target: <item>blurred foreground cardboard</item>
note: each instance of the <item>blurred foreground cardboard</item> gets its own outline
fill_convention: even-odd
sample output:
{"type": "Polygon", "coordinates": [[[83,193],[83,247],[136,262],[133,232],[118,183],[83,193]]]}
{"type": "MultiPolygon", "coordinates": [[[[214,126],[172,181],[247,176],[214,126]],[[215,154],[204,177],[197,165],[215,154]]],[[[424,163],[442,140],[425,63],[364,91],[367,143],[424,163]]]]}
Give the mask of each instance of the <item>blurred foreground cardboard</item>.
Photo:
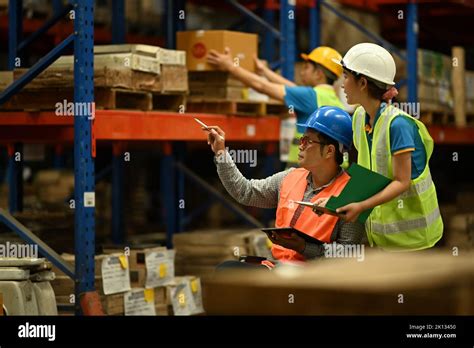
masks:
{"type": "Polygon", "coordinates": [[[230,271],[207,280],[204,284],[204,305],[208,315],[368,315],[474,315],[474,253],[452,256],[452,250],[435,251],[425,251],[413,253],[387,253],[374,251],[366,252],[364,261],[359,262],[355,259],[328,259],[312,262],[302,269],[283,269],[272,271],[230,271]]]}

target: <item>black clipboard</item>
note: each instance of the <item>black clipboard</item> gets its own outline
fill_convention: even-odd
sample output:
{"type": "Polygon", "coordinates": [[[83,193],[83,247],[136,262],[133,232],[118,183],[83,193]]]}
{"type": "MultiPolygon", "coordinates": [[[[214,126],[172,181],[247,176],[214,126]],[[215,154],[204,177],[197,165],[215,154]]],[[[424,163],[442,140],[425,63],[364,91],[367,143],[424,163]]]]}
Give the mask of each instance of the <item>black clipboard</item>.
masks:
{"type": "Polygon", "coordinates": [[[274,227],[272,228],[262,228],[261,230],[269,236],[272,234],[270,233],[285,234],[296,233],[299,237],[303,238],[306,242],[320,245],[324,244],[323,242],[309,235],[294,228],[290,227],[286,227],[280,228],[274,227]]]}

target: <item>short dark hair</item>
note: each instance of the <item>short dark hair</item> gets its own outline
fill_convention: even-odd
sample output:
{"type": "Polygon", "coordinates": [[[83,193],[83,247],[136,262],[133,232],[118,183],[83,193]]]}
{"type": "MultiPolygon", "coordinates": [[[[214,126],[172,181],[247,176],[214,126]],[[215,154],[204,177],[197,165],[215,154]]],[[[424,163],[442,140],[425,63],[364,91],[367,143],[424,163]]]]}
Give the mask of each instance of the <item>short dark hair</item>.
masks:
{"type": "MultiPolygon", "coordinates": [[[[333,138],[327,135],[320,132],[316,132],[318,137],[320,141],[326,145],[333,145],[335,148],[335,159],[337,164],[340,165],[343,163],[343,155],[339,149],[339,142],[333,138]]],[[[323,153],[323,148],[321,145],[320,150],[322,156],[323,153]]]]}
{"type": "Polygon", "coordinates": [[[348,69],[345,69],[346,72],[351,73],[354,77],[356,81],[358,81],[363,77],[367,80],[367,84],[368,92],[369,96],[375,99],[379,100],[383,100],[383,96],[387,91],[387,86],[380,82],[374,80],[364,75],[356,73],[348,69]]]}
{"type": "Polygon", "coordinates": [[[333,85],[336,80],[337,80],[337,76],[332,72],[320,64],[310,60],[307,61],[314,67],[314,69],[321,69],[326,78],[328,84],[333,85]]]}

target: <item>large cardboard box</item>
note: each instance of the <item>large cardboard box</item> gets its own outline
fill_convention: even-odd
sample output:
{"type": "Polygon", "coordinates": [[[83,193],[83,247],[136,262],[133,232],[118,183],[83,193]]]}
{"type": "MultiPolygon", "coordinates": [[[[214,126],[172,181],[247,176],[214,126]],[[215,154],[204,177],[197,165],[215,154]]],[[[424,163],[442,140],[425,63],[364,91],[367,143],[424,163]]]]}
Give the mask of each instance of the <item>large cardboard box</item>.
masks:
{"type": "Polygon", "coordinates": [[[217,274],[203,283],[204,307],[208,315],[474,315],[474,273],[473,252],[459,251],[458,255],[448,248],[407,253],[392,253],[363,250],[364,260],[353,257],[341,258],[330,258],[309,262],[303,267],[283,266],[271,272],[264,270],[231,270],[217,274]]]}
{"type": "Polygon", "coordinates": [[[237,62],[242,67],[254,73],[255,69],[253,57],[257,55],[258,47],[258,39],[256,34],[252,34],[221,30],[199,30],[197,31],[186,31],[177,33],[177,49],[186,51],[186,63],[189,71],[215,70],[211,65],[207,63],[207,56],[210,50],[214,49],[220,52],[224,51],[225,47],[229,47],[235,62],[237,62]]]}

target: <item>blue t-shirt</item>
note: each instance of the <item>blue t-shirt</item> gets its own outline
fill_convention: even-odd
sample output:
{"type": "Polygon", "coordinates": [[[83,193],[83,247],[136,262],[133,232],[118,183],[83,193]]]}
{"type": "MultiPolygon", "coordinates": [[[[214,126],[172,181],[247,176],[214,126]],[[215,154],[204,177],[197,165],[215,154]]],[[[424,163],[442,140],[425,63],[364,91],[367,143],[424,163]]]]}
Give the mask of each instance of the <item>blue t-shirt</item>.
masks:
{"type": "MultiPolygon", "coordinates": [[[[392,155],[406,151],[411,151],[411,179],[417,178],[423,171],[426,165],[426,152],[415,122],[408,119],[405,117],[401,116],[394,118],[390,126],[390,139],[391,153],[392,155]]],[[[372,141],[373,133],[369,123],[370,117],[366,114],[366,133],[370,152],[372,148],[372,141]]],[[[382,103],[378,111],[374,121],[374,127],[380,115],[385,108],[386,104],[382,103]]]]}
{"type": "MultiPolygon", "coordinates": [[[[297,119],[297,123],[305,123],[309,116],[318,108],[317,101],[316,91],[312,87],[306,86],[292,86],[294,87],[285,86],[285,94],[284,101],[287,107],[291,107],[292,106],[296,114],[297,119]]],[[[300,133],[304,133],[305,129],[306,128],[297,126],[297,131],[300,133]]]]}

